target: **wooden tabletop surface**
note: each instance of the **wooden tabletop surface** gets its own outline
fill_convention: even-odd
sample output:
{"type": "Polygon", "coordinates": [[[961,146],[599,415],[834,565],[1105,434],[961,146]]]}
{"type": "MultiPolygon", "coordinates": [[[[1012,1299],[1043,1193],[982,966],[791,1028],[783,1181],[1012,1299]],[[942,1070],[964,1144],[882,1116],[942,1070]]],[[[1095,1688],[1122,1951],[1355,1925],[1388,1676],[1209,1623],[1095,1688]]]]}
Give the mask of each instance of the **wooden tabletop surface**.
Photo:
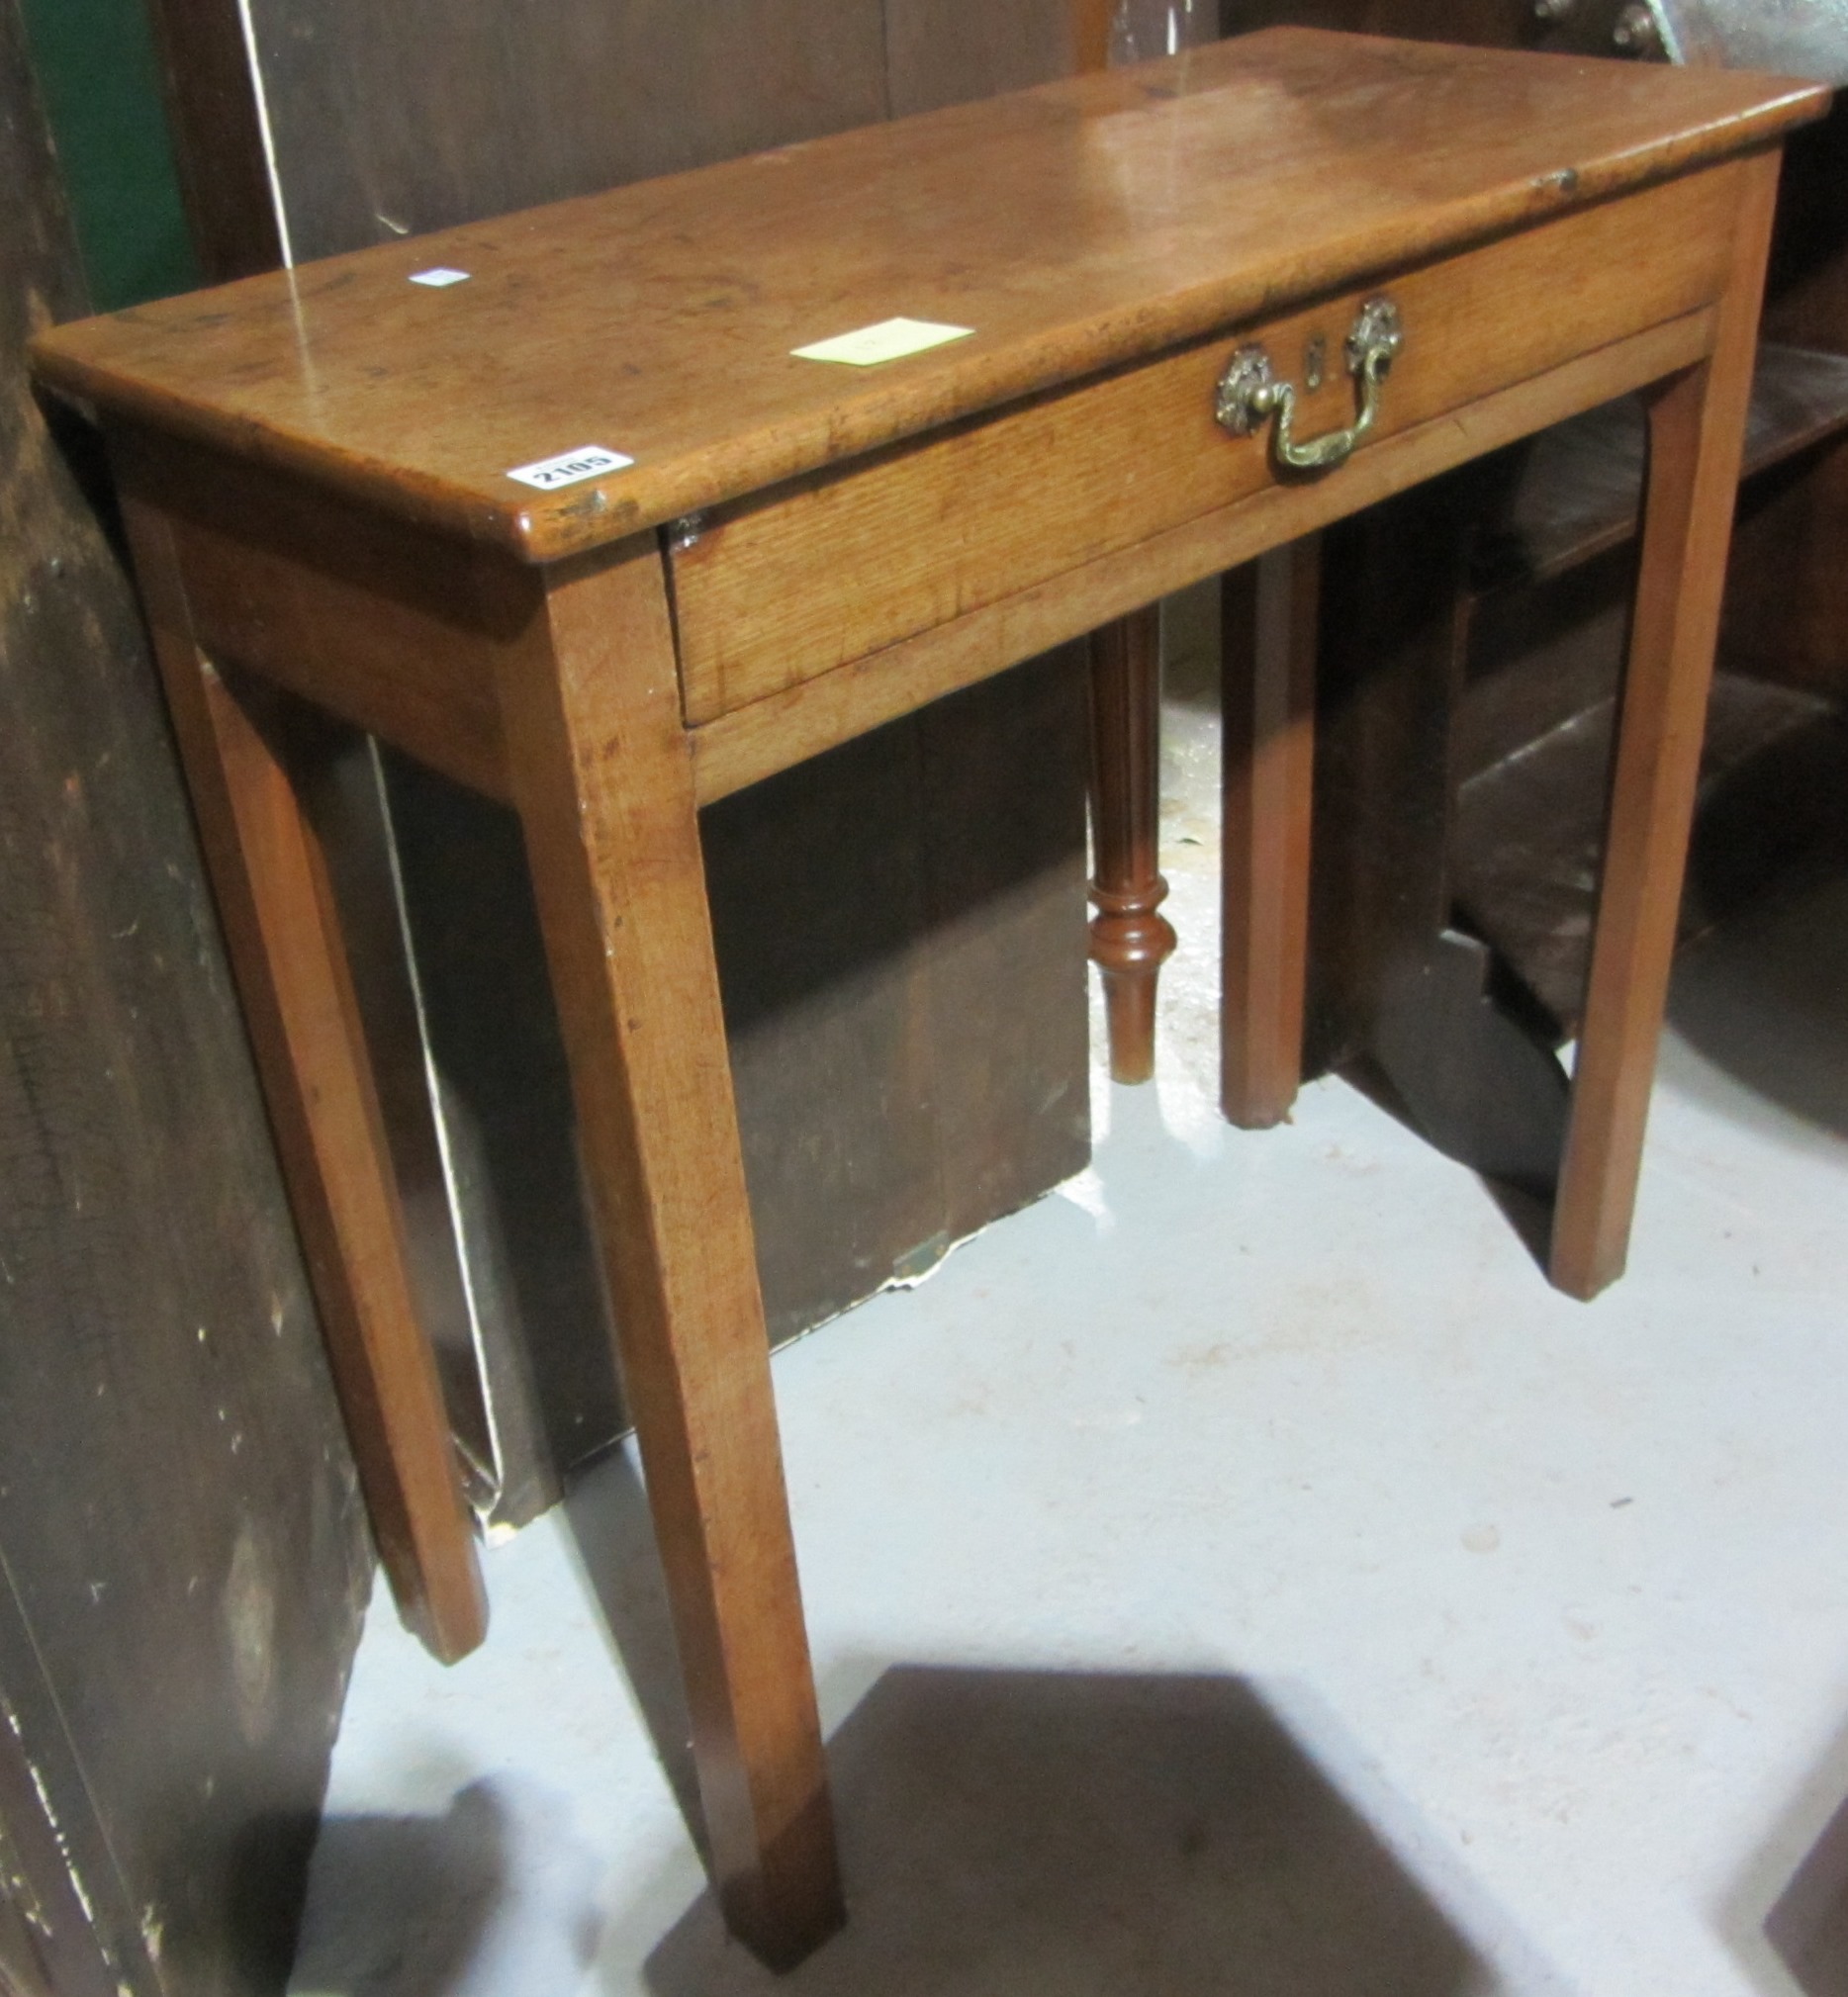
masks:
{"type": "Polygon", "coordinates": [[[295,472],[384,507],[546,561],[1373,274],[1764,142],[1824,110],[1818,86],[1744,73],[1431,46],[1282,28],[1167,59],[851,133],[436,234],[396,242],[50,331],[34,350],[42,379],[102,408],[295,472]],[[865,371],[793,357],[791,349],[896,316],[972,327],[970,337],[865,371]],[[546,494],[512,481],[509,471],[589,445],[629,455],[632,466],[546,494]],[[435,266],[467,271],[468,281],[434,289],[409,281],[435,266]]]}

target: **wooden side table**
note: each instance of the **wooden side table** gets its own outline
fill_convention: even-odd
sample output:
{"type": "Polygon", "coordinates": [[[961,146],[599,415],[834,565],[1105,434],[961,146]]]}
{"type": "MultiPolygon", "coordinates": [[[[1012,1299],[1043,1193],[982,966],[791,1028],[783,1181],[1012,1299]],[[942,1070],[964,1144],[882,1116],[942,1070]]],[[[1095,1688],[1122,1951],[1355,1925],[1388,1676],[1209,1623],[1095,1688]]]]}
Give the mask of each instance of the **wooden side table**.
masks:
{"type": "MultiPolygon", "coordinates": [[[[1598,947],[1552,1260],[1557,1281],[1590,1295],[1620,1266],[1660,1017],[1782,135],[1823,109],[1823,91],[1731,73],[1653,71],[1282,31],[355,255],[47,333],[36,350],[43,379],[99,409],[110,431],[145,601],[380,1541],[401,1604],[447,1656],[479,1640],[483,1598],[430,1363],[411,1309],[397,1204],[316,817],[331,748],[360,727],[518,809],[536,888],[688,1688],[713,1865],[732,1927],[771,1962],[795,1960],[841,1918],[832,1825],[787,1514],[701,871],[697,806],[1520,435],[1629,390],[1649,391],[1653,456],[1598,947]],[[928,350],[862,369],[793,350],[901,317],[969,329],[928,350]]],[[[1301,674],[1264,668],[1242,686],[1228,817],[1230,1075],[1288,1075],[1300,989],[1309,718],[1301,674]]]]}

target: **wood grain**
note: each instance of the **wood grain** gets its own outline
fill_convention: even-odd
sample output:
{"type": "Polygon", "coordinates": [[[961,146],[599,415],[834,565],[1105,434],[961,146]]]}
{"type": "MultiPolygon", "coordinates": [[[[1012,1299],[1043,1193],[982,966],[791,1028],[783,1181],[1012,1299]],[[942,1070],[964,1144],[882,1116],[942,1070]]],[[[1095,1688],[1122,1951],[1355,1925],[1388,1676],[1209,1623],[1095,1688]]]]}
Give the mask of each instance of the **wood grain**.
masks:
{"type": "Polygon", "coordinates": [[[1360,452],[1333,480],[1278,486],[1015,594],[691,731],[700,800],[711,800],[999,670],[1013,661],[1081,635],[1165,593],[1244,563],[1274,547],[1582,409],[1688,366],[1709,349],[1712,314],[1705,310],[1579,359],[1360,452]]]}
{"type": "MultiPolygon", "coordinates": [[[[638,1426],[687,1682],[712,1861],[727,1920],[772,1964],[794,1962],[841,1918],[834,1841],[783,1474],[699,842],[696,805],[1554,420],[1668,376],[1631,693],[1558,1268],[1620,1248],[1667,956],[1652,912],[1679,879],[1683,768],[1718,585],[1681,590],[1702,555],[1724,556],[1724,521],[1779,132],[1816,108],[1816,93],[1733,79],[1667,77],[1649,91],[1554,65],[1279,34],[1245,46],[776,155],[451,239],[483,254],[468,286],[408,303],[400,251],[113,326],[46,349],[52,374],[183,438],[475,543],[473,631],[493,657],[508,790],[520,815],[566,1047],[629,1405],[638,1426]],[[1387,282],[1418,342],[1393,377],[1386,429],[1334,478],[1274,477],[1265,445],[1211,432],[1212,332],[1257,324],[1287,362],[1315,332],[1337,345],[1360,296],[1387,282]],[[973,338],[874,380],[819,379],[771,349],[823,298],[860,318],[908,307],[919,271],[984,315],[973,338]],[[511,510],[475,452],[534,438],[520,423],[626,408],[636,472],[511,510]],[[795,598],[819,635],[786,646],[798,682],[754,680],[728,655],[717,692],[688,661],[750,617],[789,642],[795,598]],[[760,521],[782,564],[737,558],[760,521]],[[840,496],[831,535],[798,509],[840,496]],[[729,506],[744,492],[796,480],[761,504],[729,506]],[[626,375],[599,341],[620,322],[626,375]],[[708,518],[647,530],[695,501],[708,518]],[[855,624],[882,593],[891,623],[855,624]],[[390,328],[428,312],[399,350],[390,328]]],[[[368,1301],[396,1338],[407,1301],[388,1172],[313,828],[314,737],[205,664],[176,580],[186,543],[142,496],[137,511],[156,629],[300,1184],[318,1268],[347,1256],[364,1353],[368,1301]]],[[[1235,731],[1234,831],[1251,835],[1234,960],[1272,1097],[1285,1091],[1302,954],[1302,657],[1261,677],[1235,731]]],[[[360,574],[364,553],[290,545],[291,559],[344,581],[401,607],[416,588],[360,574]]],[[[237,613],[254,651],[283,583],[237,613]]],[[[1101,838],[1147,833],[1142,809],[1114,813],[1101,838]]],[[[349,702],[335,663],[303,669],[349,702]]],[[[1114,728],[1146,777],[1149,740],[1114,728]]],[[[1124,713],[1147,722],[1146,683],[1124,713]]]]}
{"type": "Polygon", "coordinates": [[[32,333],[87,310],[79,259],[15,0],[0,1],[0,1889],[24,1912],[57,1997],[258,1997],[285,1984],[308,1870],[308,1847],[374,1570],[362,1507],[147,643],[120,552],[94,502],[106,477],[94,440],[32,392],[24,352],[32,333]]]}
{"type": "Polygon", "coordinates": [[[377,1541],[405,1620],[439,1657],[452,1661],[479,1646],[486,1632],[486,1599],[431,1353],[416,1316],[406,1260],[402,1215],[323,855],[300,791],[313,782],[323,725],[271,708],[266,731],[202,652],[192,626],[171,526],[151,502],[132,494],[126,508],[140,587],[215,887],[377,1541]]]}
{"type": "MultiPolygon", "coordinates": [[[[1627,399],[1549,429],[1514,462],[1494,468],[1491,511],[1476,524],[1469,586],[1476,594],[1542,582],[1588,562],[1633,538],[1637,530],[1647,438],[1646,416],[1637,401],[1627,399]]],[[[1741,476],[1747,481],[1848,429],[1848,357],[1762,342],[1757,355],[1741,476]]],[[[1766,580],[1778,594],[1792,590],[1791,564],[1766,561],[1759,567],[1777,572],[1766,580]]],[[[1740,622],[1768,615],[1770,603],[1754,603],[1740,622]]],[[[1757,578],[1735,566],[1735,583],[1749,589],[1757,578]]],[[[1778,648],[1775,641],[1762,649],[1768,665],[1778,648]]],[[[1814,557],[1798,562],[1800,572],[1811,568],[1814,557]]]]}
{"type": "Polygon", "coordinates": [[[1649,397],[1650,450],[1635,614],[1620,703],[1612,809],[1568,1134],[1553,1225],[1549,1272],[1557,1288],[1587,1300],[1620,1275],[1624,1267],[1693,810],[1778,181],[1778,160],[1755,161],[1733,247],[1734,263],[1710,361],[1678,377],[1649,397]]]}
{"type": "Polygon", "coordinates": [[[1306,986],[1321,539],[1312,534],[1230,575],[1223,592],[1223,706],[1221,1104],[1227,1119],[1244,1128],[1268,1128],[1286,1119],[1300,1086],[1306,986]]]}
{"type": "Polygon", "coordinates": [[[983,409],[1264,317],[1275,300],[1333,293],[1776,139],[1824,108],[1821,89],[1719,72],[1582,66],[1515,53],[1409,45],[1281,29],[1172,58],[869,129],[529,214],[364,251],[47,335],[37,353],[43,377],[60,389],[435,525],[543,561],[787,480],[983,409]],[[895,313],[973,326],[973,337],[861,376],[791,358],[792,347],[895,313]],[[633,455],[633,467],[548,496],[514,485],[508,470],[594,442],[633,455]],[[433,262],[471,271],[470,283],[430,292],[406,280],[433,262]]]}
{"type": "MultiPolygon", "coordinates": [[[[617,1330],[625,1392],[640,1443],[686,1680],[712,1864],[728,1923],[769,1963],[788,1965],[812,1949],[842,1918],[831,1816],[789,1523],[700,855],[692,770],[682,730],[665,578],[654,537],[550,573],[525,642],[508,649],[502,684],[512,772],[566,1043],[617,1330]]],[[[516,575],[506,586],[518,601],[527,579],[516,575]]]]}
{"type": "MultiPolygon", "coordinates": [[[[1300,385],[1304,350],[1317,336],[1338,357],[1370,290],[1353,290],[1020,408],[706,515],[702,533],[673,557],[688,716],[695,725],[1263,489],[1278,479],[1265,437],[1234,439],[1214,419],[1215,387],[1235,347],[1254,340],[1300,385]]],[[[1394,278],[1387,288],[1406,319],[1408,341],[1387,385],[1380,426],[1365,450],[1578,355],[1708,304],[1720,290],[1737,168],[1729,164],[1394,278]],[[1509,312],[1512,299],[1558,298],[1562,310],[1509,312]]],[[[1305,397],[1304,433],[1340,428],[1353,418],[1354,386],[1339,363],[1321,392],[1305,397]]]]}
{"type": "MultiPolygon", "coordinates": [[[[1069,953],[1081,934],[1082,762],[1068,717],[1042,753],[1033,811],[1017,811],[1019,786],[988,751],[960,763],[936,759],[942,723],[925,713],[707,817],[703,833],[742,1125],[772,1335],[790,1336],[861,1302],[937,1237],[983,1225],[1077,1170],[1070,1114],[1085,1095],[1084,991],[1069,953]],[[1072,847],[1058,868],[1045,868],[1033,815],[1056,815],[1072,847]],[[831,861],[814,876],[777,866],[761,836],[831,861]],[[989,897],[979,883],[991,872],[1034,885],[989,897]],[[923,796],[920,775],[933,759],[945,790],[923,796]],[[962,1008],[936,996],[962,979],[962,1008]]],[[[1064,67],[1063,0],[705,0],[693,11],[671,0],[247,0],[295,255],[316,258],[692,167],[734,153],[1047,79],[1064,67]]],[[[418,765],[388,755],[384,768],[407,923],[414,939],[475,1309],[473,1328],[493,1411],[494,1524],[524,1524],[626,1426],[614,1381],[558,1035],[515,820],[430,772],[430,760],[473,787],[505,792],[505,772],[423,737],[418,765]]],[[[966,700],[957,734],[999,748],[1045,720],[1047,703],[1013,676],[966,700]]],[[[371,628],[307,595],[316,574],[291,585],[316,625],[363,642],[371,628]]],[[[211,174],[210,128],[192,125],[176,135],[211,174]]],[[[196,0],[237,34],[237,0],[196,0]]],[[[466,1451],[467,1402],[449,1393],[466,1451]]],[[[606,320],[600,351],[620,360],[606,320]]]]}
{"type": "Polygon", "coordinates": [[[119,475],[157,501],[166,515],[185,578],[192,627],[205,654],[298,692],[468,787],[505,801],[508,793],[495,670],[507,636],[484,611],[471,547],[386,515],[357,511],[255,466],[227,462],[131,428],[114,431],[110,444],[119,475]]]}

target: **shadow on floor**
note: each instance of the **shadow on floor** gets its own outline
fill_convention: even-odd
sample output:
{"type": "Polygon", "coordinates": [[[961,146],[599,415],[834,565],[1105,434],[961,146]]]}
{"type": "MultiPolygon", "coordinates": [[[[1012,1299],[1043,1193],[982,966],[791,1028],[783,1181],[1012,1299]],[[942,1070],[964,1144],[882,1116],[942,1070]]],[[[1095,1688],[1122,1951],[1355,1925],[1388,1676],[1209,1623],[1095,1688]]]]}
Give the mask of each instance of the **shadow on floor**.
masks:
{"type": "MultiPolygon", "coordinates": [[[[1529,1186],[1516,1185],[1478,1173],[1479,1181],[1543,1276],[1550,1267],[1553,1200],[1529,1186]]],[[[1362,1054],[1336,1070],[1340,1078],[1412,1135],[1440,1150],[1379,1064],[1362,1054]]]]}
{"type": "Polygon", "coordinates": [[[1721,1912],[1720,1929],[1764,1997],[1848,1997],[1848,1728],[1843,1729],[1768,1839],[1721,1912]]]}
{"type": "Polygon", "coordinates": [[[509,1858],[508,1812],[490,1784],[482,1782],[460,1791],[444,1817],[331,1816],[321,1827],[314,1858],[313,1901],[329,1916],[307,1923],[290,1988],[316,1997],[446,1997],[462,1988],[485,1934],[495,1920],[506,1893],[509,1858]]]}
{"type": "Polygon", "coordinates": [[[645,1985],[661,1997],[1168,1997],[1247,1991],[1265,1997],[1463,1997],[1498,1987],[1476,1952],[1251,1688],[1236,1679],[904,1667],[885,1671],[829,1745],[851,1917],[847,1929],[786,1978],[774,1978],[725,1936],[708,1892],[647,1955],[645,1985]]]}
{"type": "Polygon", "coordinates": [[[579,1997],[605,1933],[598,1854],[577,1835],[571,1801],[521,1776],[505,1774],[476,1781],[457,1793],[443,1816],[350,1816],[325,1819],[316,1849],[308,1912],[289,1989],[293,1997],[579,1997]]]}
{"type": "MultiPolygon", "coordinates": [[[[1827,1138],[1848,1138],[1848,863],[1827,860],[1787,880],[1776,895],[1688,946],[1678,954],[1667,1014],[1675,1038],[1699,1059],[1679,1059],[1674,1044],[1665,1044],[1663,1060],[1681,1092],[1734,1121],[1763,1121],[1758,1102],[1801,1121],[1827,1138]]],[[[1543,1272],[1550,1255],[1551,1202],[1528,1190],[1486,1178],[1483,1183],[1543,1272]]],[[[1416,1135],[1430,1136],[1379,1066],[1362,1058],[1341,1068],[1341,1077],[1416,1135]]]]}
{"type": "Polygon", "coordinates": [[[1678,960],[1669,1018],[1680,1037],[1716,1068],[1791,1114],[1839,1136],[1848,1136],[1848,870],[1838,865],[1826,874],[1813,874],[1690,948],[1678,960]]]}
{"type": "Polygon", "coordinates": [[[618,1665],[631,1688],[659,1762],[691,1835],[703,1854],[703,1827],[681,1671],[645,1488],[627,1447],[617,1447],[577,1480],[566,1496],[565,1510],[586,1588],[596,1598],[618,1665]]]}
{"type": "Polygon", "coordinates": [[[1768,1918],[1764,1933],[1806,1997],[1848,1997],[1848,1802],[1837,1811],[1768,1918]]]}

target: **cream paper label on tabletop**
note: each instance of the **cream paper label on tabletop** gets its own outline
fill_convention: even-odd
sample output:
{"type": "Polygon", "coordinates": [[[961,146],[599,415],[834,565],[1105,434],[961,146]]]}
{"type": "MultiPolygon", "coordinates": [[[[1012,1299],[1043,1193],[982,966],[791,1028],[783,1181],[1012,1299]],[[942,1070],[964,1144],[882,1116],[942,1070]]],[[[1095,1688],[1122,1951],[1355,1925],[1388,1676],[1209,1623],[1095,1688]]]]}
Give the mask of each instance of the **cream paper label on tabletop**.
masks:
{"type": "Polygon", "coordinates": [[[505,476],[541,491],[549,491],[573,485],[608,472],[623,469],[633,464],[633,458],[601,446],[586,445],[548,459],[510,470],[505,476]]]}
{"type": "Polygon", "coordinates": [[[435,267],[411,274],[410,282],[428,288],[443,289],[469,280],[470,273],[447,267],[435,267]]]}
{"type": "Polygon", "coordinates": [[[973,328],[897,317],[792,350],[793,357],[863,367],[874,366],[927,350],[973,334],[973,328]]]}

